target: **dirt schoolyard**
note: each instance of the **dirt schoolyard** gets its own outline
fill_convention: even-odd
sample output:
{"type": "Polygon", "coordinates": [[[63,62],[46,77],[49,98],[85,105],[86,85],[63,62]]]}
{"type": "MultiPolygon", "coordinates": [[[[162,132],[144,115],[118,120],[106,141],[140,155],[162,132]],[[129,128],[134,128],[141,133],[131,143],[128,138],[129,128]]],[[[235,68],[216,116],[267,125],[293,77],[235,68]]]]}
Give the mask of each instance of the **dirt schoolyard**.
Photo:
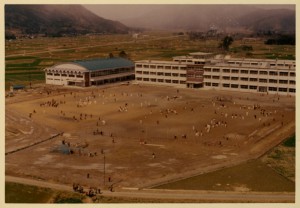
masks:
{"type": "Polygon", "coordinates": [[[151,187],[175,179],[183,178],[218,169],[255,158],[261,155],[295,132],[295,97],[262,94],[207,90],[181,89],[166,87],[130,84],[86,89],[64,88],[42,85],[26,92],[19,92],[13,97],[6,98],[5,133],[5,171],[7,175],[25,177],[71,185],[75,183],[88,187],[107,188],[112,186],[116,189],[123,187],[132,187],[136,188],[151,187]]]}

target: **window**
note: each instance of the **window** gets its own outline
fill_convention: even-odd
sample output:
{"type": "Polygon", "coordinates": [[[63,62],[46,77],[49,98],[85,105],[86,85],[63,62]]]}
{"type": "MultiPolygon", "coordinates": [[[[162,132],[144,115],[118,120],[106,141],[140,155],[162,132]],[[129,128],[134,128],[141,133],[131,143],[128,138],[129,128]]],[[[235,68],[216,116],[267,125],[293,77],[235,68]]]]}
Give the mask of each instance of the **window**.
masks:
{"type": "Polygon", "coordinates": [[[51,73],[47,73],[47,75],[54,75],[51,73]]]}
{"type": "Polygon", "coordinates": [[[186,70],[186,67],[180,67],[181,70],[186,70]]]}
{"type": "Polygon", "coordinates": [[[275,87],[269,87],[268,90],[271,91],[277,91],[277,88],[275,87]]]}
{"type": "Polygon", "coordinates": [[[236,77],[231,77],[231,80],[238,80],[240,78],[236,77]]]}
{"type": "Polygon", "coordinates": [[[220,79],[220,77],[218,76],[212,76],[213,79],[220,79]]]}
{"type": "Polygon", "coordinates": [[[172,76],[177,77],[178,77],[178,73],[172,73],[172,76]]]}
{"type": "Polygon", "coordinates": [[[231,73],[239,73],[239,70],[235,69],[233,69],[232,68],[231,73]]]}
{"type": "Polygon", "coordinates": [[[75,77],[79,78],[83,78],[83,75],[78,75],[75,77]]]}
{"type": "Polygon", "coordinates": [[[167,83],[171,83],[171,80],[170,79],[166,79],[165,82],[167,83]]]}
{"type": "Polygon", "coordinates": [[[230,84],[223,84],[224,89],[225,88],[229,88],[230,86],[230,84]]]}
{"type": "Polygon", "coordinates": [[[171,76],[171,73],[166,73],[163,75],[167,76],[171,76]]]}
{"type": "Polygon", "coordinates": [[[288,82],[288,80],[279,80],[279,83],[282,84],[287,84],[288,82]]]}
{"type": "Polygon", "coordinates": [[[225,80],[229,80],[231,78],[228,76],[223,76],[222,78],[225,80]]]}
{"type": "Polygon", "coordinates": [[[61,74],[61,76],[66,77],[67,77],[67,74],[61,74]]]}
{"type": "Polygon", "coordinates": [[[138,68],[141,68],[143,66],[140,64],[136,64],[137,69],[138,68]]]}
{"type": "Polygon", "coordinates": [[[277,80],[273,79],[269,79],[269,83],[277,83],[277,80]]]}
{"type": "Polygon", "coordinates": [[[173,66],[172,69],[178,69],[178,66],[173,66]]]}
{"type": "Polygon", "coordinates": [[[165,66],[165,69],[171,69],[171,66],[165,66]]]}
{"type": "Polygon", "coordinates": [[[145,71],[142,73],[148,75],[149,73],[149,71],[145,71]]]}
{"type": "Polygon", "coordinates": [[[214,67],[213,72],[220,72],[220,69],[216,68],[215,69],[214,67]]]}
{"type": "Polygon", "coordinates": [[[258,71],[256,71],[250,70],[250,74],[258,74],[258,71]]]}
{"type": "Polygon", "coordinates": [[[187,82],[184,81],[180,81],[180,84],[185,84],[187,82]]]}
{"type": "Polygon", "coordinates": [[[149,81],[149,78],[143,78],[143,81],[149,81]]]}
{"type": "Polygon", "coordinates": [[[230,69],[223,69],[223,72],[226,73],[230,73],[230,69]]]}
{"type": "Polygon", "coordinates": [[[55,74],[53,75],[55,76],[59,76],[61,75],[57,73],[55,74]]]}
{"type": "Polygon", "coordinates": [[[248,71],[246,70],[241,70],[241,74],[248,74],[248,71]]]}
{"type": "Polygon", "coordinates": [[[262,75],[268,75],[268,72],[266,71],[260,71],[259,74],[262,75]]]}
{"type": "Polygon", "coordinates": [[[210,82],[206,82],[205,85],[206,86],[211,86],[211,83],[210,82]]]}
{"type": "Polygon", "coordinates": [[[180,82],[177,80],[172,80],[172,83],[178,84],[180,82]]]}
{"type": "Polygon", "coordinates": [[[279,75],[282,76],[288,76],[288,72],[280,72],[279,75]]]}
{"type": "Polygon", "coordinates": [[[290,72],[290,76],[293,77],[295,77],[295,72],[290,72]]]}
{"type": "Polygon", "coordinates": [[[150,65],[151,70],[152,69],[156,69],[156,65],[150,65]]]}
{"type": "Polygon", "coordinates": [[[256,78],[250,78],[250,81],[255,82],[259,80],[256,78]]]}
{"type": "Polygon", "coordinates": [[[295,93],[296,91],[296,89],[291,88],[290,87],[289,92],[291,92],[295,93]]]}
{"type": "Polygon", "coordinates": [[[239,85],[235,84],[231,84],[231,88],[238,88],[239,85]]]}
{"type": "Polygon", "coordinates": [[[219,86],[219,83],[212,83],[212,86],[217,87],[219,86]]]}
{"type": "Polygon", "coordinates": [[[295,85],[297,83],[295,81],[291,80],[290,79],[289,84],[295,85]]]}
{"type": "Polygon", "coordinates": [[[263,83],[267,83],[267,79],[259,79],[259,82],[263,83]]]}
{"type": "Polygon", "coordinates": [[[149,65],[143,65],[143,68],[149,68],[149,65]]]}
{"type": "Polygon", "coordinates": [[[250,85],[249,88],[249,89],[256,90],[257,88],[257,86],[250,85]]]}
{"type": "Polygon", "coordinates": [[[248,77],[241,77],[240,80],[243,81],[248,81],[248,77]]]}
{"type": "Polygon", "coordinates": [[[139,81],[142,81],[142,78],[141,77],[137,77],[138,82],[139,81]]]}
{"type": "Polygon", "coordinates": [[[211,75],[204,75],[204,78],[209,79],[211,78],[211,75]]]}
{"type": "Polygon", "coordinates": [[[276,76],[278,75],[278,72],[272,71],[271,72],[270,70],[269,75],[276,76]]]}
{"type": "Polygon", "coordinates": [[[287,92],[287,88],[278,88],[279,90],[277,91],[282,92],[287,92]]]}
{"type": "Polygon", "coordinates": [[[152,78],[149,80],[152,82],[156,82],[156,79],[152,78]]]}
{"type": "Polygon", "coordinates": [[[75,77],[75,75],[71,74],[69,74],[69,77],[75,77]]]}
{"type": "Polygon", "coordinates": [[[157,65],[157,69],[163,69],[164,67],[159,65],[158,67],[157,65]]]}
{"type": "Polygon", "coordinates": [[[162,72],[157,72],[158,77],[159,76],[163,76],[165,74],[162,72]]]}
{"type": "Polygon", "coordinates": [[[180,74],[180,77],[186,77],[186,74],[180,74]]]}
{"type": "Polygon", "coordinates": [[[163,79],[157,79],[158,82],[163,82],[163,79]]]}
{"type": "Polygon", "coordinates": [[[204,71],[207,72],[211,72],[211,69],[209,68],[205,68],[204,71]]]}
{"type": "Polygon", "coordinates": [[[248,89],[248,85],[241,85],[240,88],[243,89],[248,89]]]}

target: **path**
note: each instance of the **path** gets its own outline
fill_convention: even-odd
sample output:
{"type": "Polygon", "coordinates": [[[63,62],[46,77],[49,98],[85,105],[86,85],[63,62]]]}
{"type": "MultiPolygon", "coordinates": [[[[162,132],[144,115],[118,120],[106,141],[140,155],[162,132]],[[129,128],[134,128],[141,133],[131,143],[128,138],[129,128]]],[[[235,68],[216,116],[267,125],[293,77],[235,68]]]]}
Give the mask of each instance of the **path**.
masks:
{"type": "MultiPolygon", "coordinates": [[[[213,191],[202,191],[180,190],[165,190],[151,189],[135,190],[124,190],[113,192],[107,191],[103,191],[103,196],[114,197],[139,198],[150,199],[191,200],[203,201],[216,202],[266,202],[270,203],[287,202],[295,202],[295,193],[285,193],[253,192],[235,192],[213,191]]],[[[5,176],[5,181],[19,183],[36,186],[49,188],[58,190],[69,191],[73,191],[71,185],[66,185],[53,183],[37,180],[23,178],[11,176],[5,176]]]]}

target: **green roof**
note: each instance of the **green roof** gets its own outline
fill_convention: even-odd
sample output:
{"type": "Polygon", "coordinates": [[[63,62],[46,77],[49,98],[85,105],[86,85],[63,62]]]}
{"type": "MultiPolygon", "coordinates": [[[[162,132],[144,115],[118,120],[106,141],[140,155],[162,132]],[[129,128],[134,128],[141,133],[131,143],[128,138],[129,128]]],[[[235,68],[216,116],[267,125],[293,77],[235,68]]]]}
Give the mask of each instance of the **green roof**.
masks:
{"type": "Polygon", "coordinates": [[[117,57],[115,58],[104,58],[100,59],[84,60],[73,61],[73,63],[75,63],[91,71],[98,70],[110,69],[128,67],[134,67],[134,62],[131,61],[127,59],[121,58],[117,58],[117,57]]]}

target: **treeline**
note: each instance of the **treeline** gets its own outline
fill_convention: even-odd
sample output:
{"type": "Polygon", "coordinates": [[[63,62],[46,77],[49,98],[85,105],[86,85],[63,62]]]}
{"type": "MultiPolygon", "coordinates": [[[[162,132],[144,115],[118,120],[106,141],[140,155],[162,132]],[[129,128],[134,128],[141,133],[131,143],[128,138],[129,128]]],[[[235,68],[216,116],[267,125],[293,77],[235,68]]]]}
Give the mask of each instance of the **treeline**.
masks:
{"type": "Polygon", "coordinates": [[[270,38],[264,42],[266,43],[264,44],[271,45],[295,45],[295,35],[279,35],[278,37],[274,38],[270,38]]]}

